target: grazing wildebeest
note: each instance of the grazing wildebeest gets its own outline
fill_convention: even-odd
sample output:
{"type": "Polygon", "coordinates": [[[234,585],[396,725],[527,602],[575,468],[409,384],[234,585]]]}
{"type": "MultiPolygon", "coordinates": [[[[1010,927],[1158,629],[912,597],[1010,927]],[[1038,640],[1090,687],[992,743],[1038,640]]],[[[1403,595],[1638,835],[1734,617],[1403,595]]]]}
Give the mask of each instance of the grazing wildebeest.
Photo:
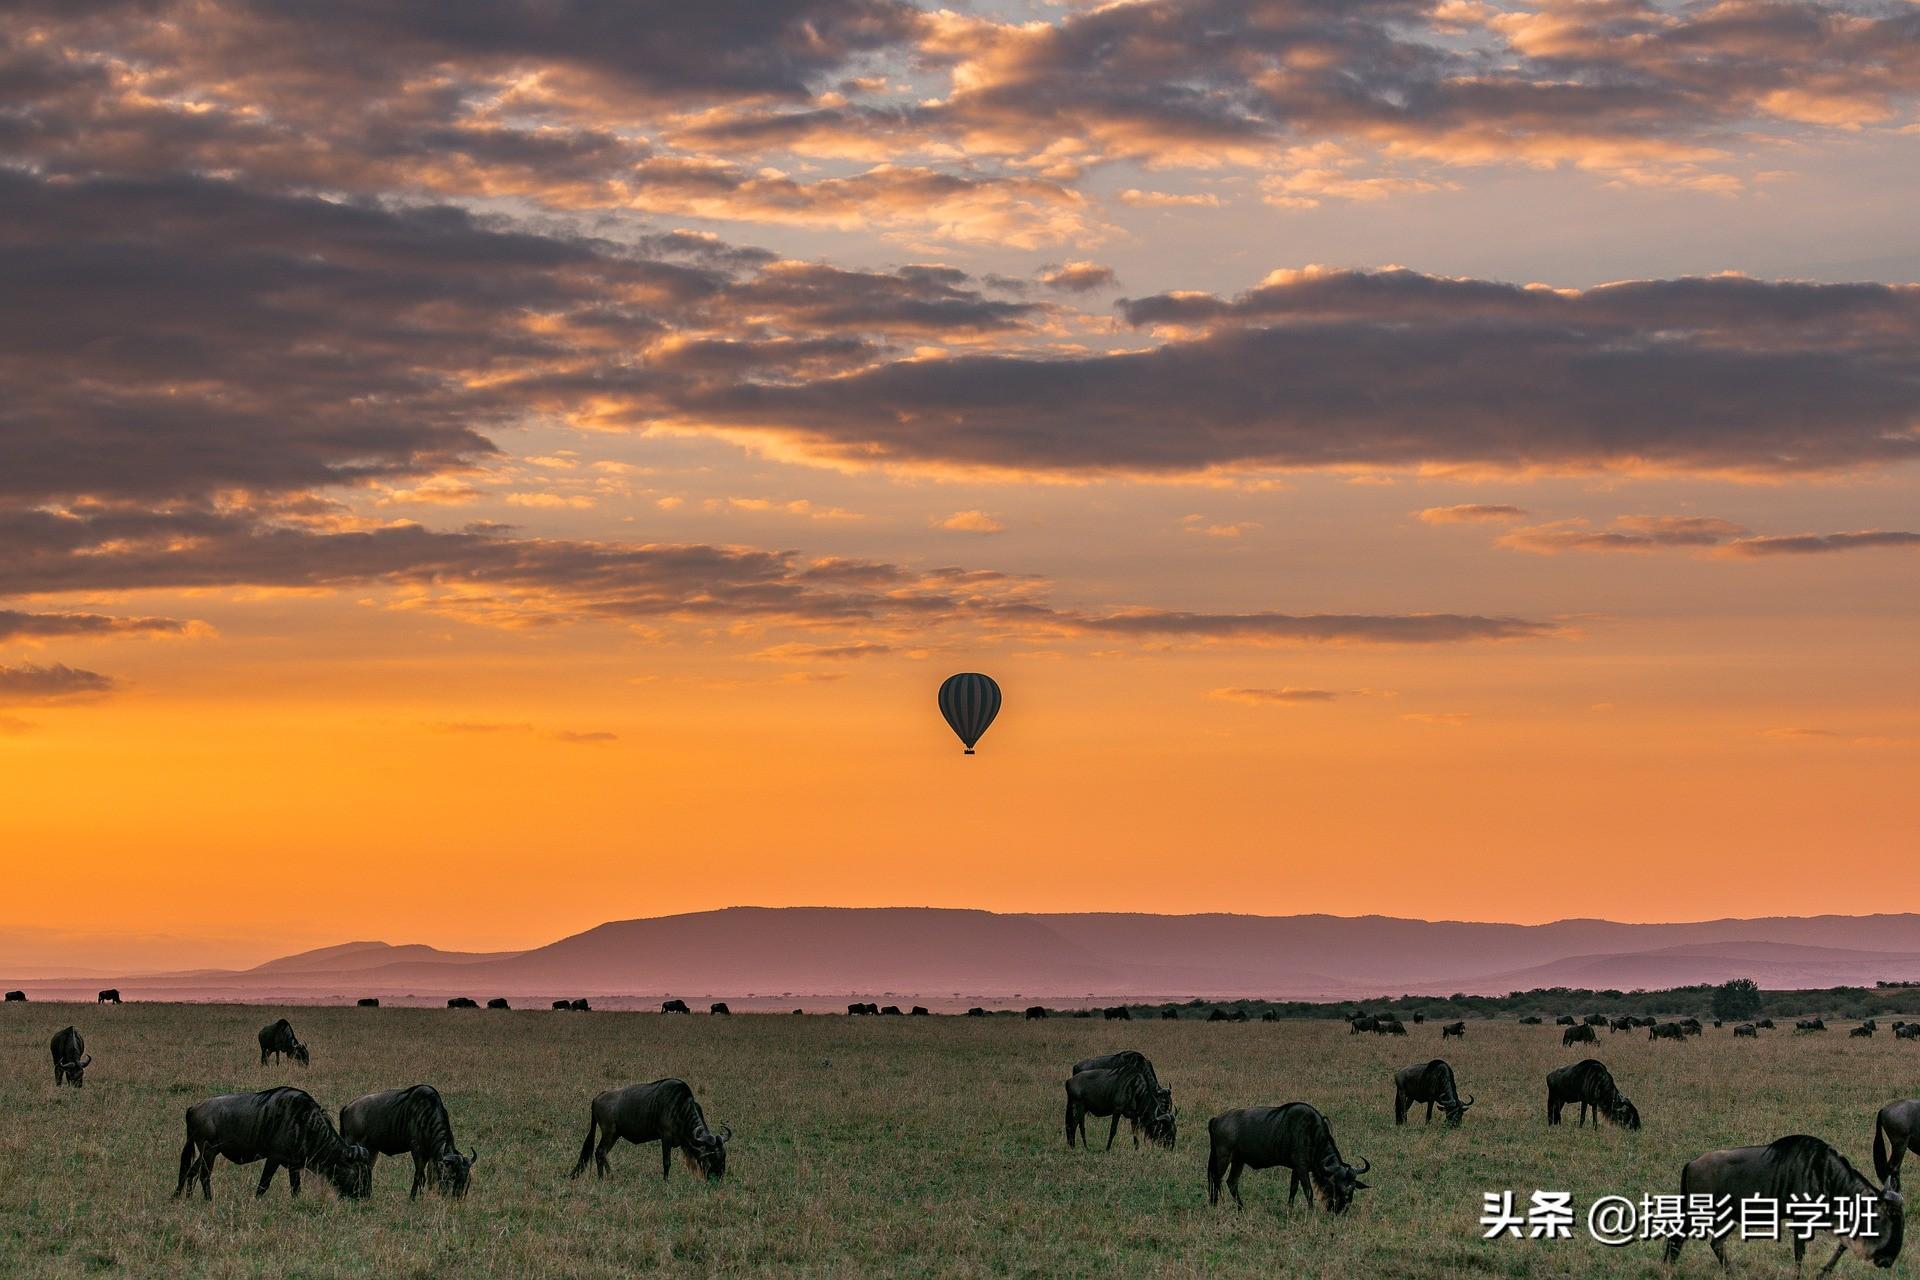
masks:
{"type": "Polygon", "coordinates": [[[1897,1187],[1901,1164],[1907,1151],[1917,1149],[1915,1141],[1920,1141],[1920,1100],[1905,1100],[1891,1103],[1881,1109],[1876,1116],[1873,1149],[1874,1164],[1878,1176],[1897,1187]]]}
{"type": "Polygon", "coordinates": [[[260,1063],[265,1066],[271,1053],[277,1063],[283,1053],[305,1067],[310,1065],[310,1054],[307,1046],[298,1041],[288,1020],[281,1018],[261,1029],[257,1036],[260,1049],[260,1063]]]}
{"type": "Polygon", "coordinates": [[[324,1111],[305,1091],[283,1086],[255,1093],[216,1096],[191,1106],[186,1111],[186,1141],[181,1153],[175,1199],[184,1194],[197,1174],[205,1199],[211,1200],[210,1174],[216,1159],[222,1156],[242,1165],[265,1159],[266,1165],[255,1194],[264,1196],[278,1168],[286,1167],[292,1196],[300,1193],[300,1172],[309,1167],[324,1176],[342,1197],[361,1198],[369,1193],[372,1157],[366,1148],[343,1140],[324,1111]]]}
{"type": "Polygon", "coordinates": [[[1416,1011],[1412,1015],[1412,1020],[1416,1025],[1424,1023],[1426,1016],[1424,1013],[1416,1011]]]}
{"type": "Polygon", "coordinates": [[[1537,1015],[1530,1015],[1519,1019],[1520,1024],[1525,1025],[1543,1025],[1544,1019],[1537,1015]]]}
{"type": "Polygon", "coordinates": [[[571,1001],[566,999],[555,1000],[551,1004],[551,1009],[558,1011],[564,1011],[569,1010],[573,1007],[571,1001]]]}
{"type": "Polygon", "coordinates": [[[903,1012],[898,1005],[889,1005],[881,1006],[879,1012],[881,1016],[904,1016],[903,1012]]]}
{"type": "Polygon", "coordinates": [[[1102,1009],[1104,1018],[1108,1020],[1133,1020],[1129,1009],[1124,1006],[1112,1006],[1102,1009]]]}
{"type": "Polygon", "coordinates": [[[1442,1038],[1464,1038],[1466,1027],[1465,1021],[1457,1021],[1453,1023],[1444,1025],[1441,1029],[1442,1038]]]}
{"type": "Polygon", "coordinates": [[[1895,1034],[1897,1039],[1920,1039],[1920,1024],[1909,1023],[1896,1028],[1895,1034]]]}
{"type": "Polygon", "coordinates": [[[1873,1027],[1863,1025],[1851,1029],[1848,1034],[1850,1038],[1872,1038],[1876,1032],[1873,1027]]]}
{"type": "Polygon", "coordinates": [[[1044,1006],[1029,1006],[1025,1011],[1025,1016],[1026,1020],[1044,1019],[1049,1016],[1048,1010],[1044,1006]]]}
{"type": "MultiPolygon", "coordinates": [[[[1250,1016],[1247,1010],[1241,1008],[1233,1011],[1226,1020],[1234,1022],[1250,1022],[1250,1016]]],[[[1397,1034],[1405,1034],[1404,1028],[1399,1028],[1397,1034]]],[[[1396,1022],[1395,1027],[1399,1027],[1396,1022]]]]}
{"type": "Polygon", "coordinates": [[[1801,1019],[1796,1021],[1795,1028],[1796,1032],[1826,1031],[1826,1027],[1823,1020],[1817,1017],[1810,1019],[1801,1019]]]}
{"type": "Polygon", "coordinates": [[[1597,1033],[1593,1027],[1582,1024],[1573,1024],[1566,1027],[1563,1033],[1563,1048],[1580,1042],[1597,1043],[1597,1033]]]}
{"type": "Polygon", "coordinates": [[[96,1002],[100,1004],[122,1004],[121,996],[118,989],[105,989],[98,992],[96,1002]]]}
{"type": "Polygon", "coordinates": [[[1170,1007],[1162,1010],[1160,1017],[1163,1020],[1179,1020],[1180,1015],[1177,1009],[1170,1007]]]}
{"type": "Polygon", "coordinates": [[[465,1196],[478,1148],[463,1156],[456,1148],[445,1103],[432,1085],[420,1084],[406,1088],[364,1095],[341,1108],[339,1129],[343,1140],[365,1147],[369,1152],[369,1189],[373,1156],[411,1154],[414,1162],[414,1176],[409,1199],[416,1198],[423,1182],[430,1178],[434,1189],[454,1198],[465,1196]]]}
{"type": "Polygon", "coordinates": [[[1608,1024],[1611,1033],[1634,1030],[1637,1025],[1633,1018],[1624,1016],[1611,1019],[1608,1024]]]}
{"type": "Polygon", "coordinates": [[[1699,1019],[1692,1017],[1680,1019],[1678,1024],[1686,1035],[1695,1036],[1703,1034],[1703,1028],[1699,1019]]]}
{"type": "Polygon", "coordinates": [[[801,1008],[796,1008],[792,1011],[792,1015],[797,1016],[804,1016],[805,1011],[801,1008]]]}
{"type": "Polygon", "coordinates": [[[1311,1207],[1317,1187],[1330,1214],[1344,1213],[1356,1191],[1369,1188],[1359,1177],[1370,1169],[1370,1160],[1356,1168],[1346,1163],[1339,1153],[1326,1118],[1308,1103],[1297,1102],[1275,1107],[1256,1107],[1227,1111],[1209,1122],[1210,1149],[1207,1173],[1210,1204],[1217,1204],[1222,1177],[1238,1208],[1245,1208],[1238,1187],[1242,1169],[1284,1167],[1290,1169],[1289,1205],[1298,1191],[1304,1189],[1311,1207]]]}
{"type": "Polygon", "coordinates": [[[930,1016],[930,1012],[925,1006],[913,1005],[909,1011],[909,1016],[930,1016]]]}
{"type": "Polygon", "coordinates": [[[968,1009],[965,1016],[970,1017],[987,1017],[987,1011],[982,1007],[976,1006],[968,1009]]]}
{"type": "Polygon", "coordinates": [[[1576,1024],[1577,1020],[1571,1015],[1563,1015],[1557,1017],[1555,1021],[1556,1025],[1565,1026],[1571,1026],[1576,1024]]]}
{"type": "Polygon", "coordinates": [[[70,1083],[77,1088],[84,1087],[84,1071],[91,1061],[91,1056],[85,1054],[84,1039],[71,1024],[55,1034],[50,1043],[55,1085],[70,1083]]]}
{"type": "MultiPolygon", "coordinates": [[[[1873,1231],[1844,1240],[1821,1272],[1829,1272],[1848,1249],[1880,1268],[1890,1267],[1899,1255],[1903,1234],[1903,1201],[1895,1185],[1877,1188],[1827,1142],[1805,1135],[1791,1135],[1764,1146],[1743,1147],[1706,1153],[1682,1167],[1681,1196],[1719,1196],[1738,1201],[1750,1197],[1770,1198],[1784,1205],[1795,1197],[1810,1196],[1824,1202],[1861,1197],[1877,1200],[1873,1231]]],[[[1684,1242],[1684,1235],[1668,1237],[1664,1254],[1665,1262],[1674,1263],[1684,1242]]],[[[1804,1256],[1808,1240],[1798,1232],[1791,1232],[1797,1270],[1804,1256]]],[[[1721,1265],[1727,1265],[1724,1237],[1713,1237],[1709,1243],[1721,1265]]]]}
{"type": "Polygon", "coordinates": [[[731,1011],[726,1002],[714,1002],[710,1005],[709,1014],[712,1016],[730,1016],[731,1011]]]}
{"type": "Polygon", "coordinates": [[[577,998],[572,1000],[567,1004],[570,1011],[591,1011],[591,1007],[587,998],[577,998]]]}
{"type": "Polygon", "coordinates": [[[1595,1013],[1588,1015],[1583,1019],[1586,1025],[1597,1027],[1607,1026],[1610,1020],[1606,1014],[1595,1013]]]}
{"type": "Polygon", "coordinates": [[[511,1007],[509,1001],[503,997],[496,997],[489,1000],[486,1007],[493,1010],[510,1010],[511,1007]]]}
{"type": "Polygon", "coordinates": [[[1680,1023],[1670,1022],[1649,1027],[1649,1040],[1670,1039],[1677,1042],[1684,1041],[1686,1034],[1685,1028],[1680,1023]]]}
{"type": "Polygon", "coordinates": [[[1405,1124],[1411,1107],[1423,1101],[1426,1105],[1426,1121],[1432,1120],[1436,1103],[1442,1108],[1448,1125],[1460,1125],[1465,1111],[1475,1101],[1471,1095],[1463,1102],[1458,1094],[1452,1069],[1445,1060],[1436,1058],[1425,1063],[1415,1064],[1398,1071],[1395,1076],[1396,1087],[1395,1112],[1396,1124],[1405,1124]]]}
{"type": "Polygon", "coordinates": [[[356,1003],[357,1007],[368,1008],[376,1008],[380,1007],[380,1002],[378,998],[373,997],[359,998],[356,1003]]]}
{"type": "Polygon", "coordinates": [[[578,1178],[592,1159],[598,1176],[604,1178],[609,1171],[608,1152],[621,1139],[638,1144],[660,1141],[664,1179],[670,1175],[672,1152],[677,1146],[689,1168],[709,1181],[725,1175],[726,1145],[733,1133],[726,1125],[718,1135],[711,1131],[689,1085],[675,1077],[603,1092],[592,1099],[590,1125],[571,1177],[578,1178]]]}
{"type": "Polygon", "coordinates": [[[1861,1025],[1872,1031],[1877,1031],[1877,1019],[1870,1017],[1863,1020],[1861,1025]]]}
{"type": "Polygon", "coordinates": [[[1261,1022],[1276,1022],[1280,1021],[1280,1016],[1277,1011],[1271,1010],[1267,1010],[1262,1013],[1261,1018],[1261,1022]]]}
{"type": "Polygon", "coordinates": [[[22,990],[12,990],[5,993],[4,1002],[27,1002],[27,998],[26,993],[22,990]]]}
{"type": "Polygon", "coordinates": [[[479,1008],[478,1002],[468,997],[455,997],[447,1000],[446,1007],[450,1009],[456,1009],[479,1008]]]}
{"type": "Polygon", "coordinates": [[[878,1016],[881,1012],[880,1006],[876,1003],[869,1002],[864,1007],[865,1013],[869,1016],[878,1016]]]}
{"type": "Polygon", "coordinates": [[[1378,1026],[1378,1018],[1371,1016],[1361,1015],[1350,1019],[1350,1035],[1375,1031],[1378,1026]]]}
{"type": "Polygon", "coordinates": [[[1752,1023],[1737,1024],[1733,1029],[1733,1037],[1738,1038],[1758,1038],[1758,1028],[1752,1023]]]}
{"type": "Polygon", "coordinates": [[[1593,1110],[1595,1128],[1603,1115],[1615,1124],[1630,1130],[1639,1130],[1641,1122],[1637,1109],[1617,1088],[1607,1068],[1596,1059],[1587,1059],[1578,1063],[1549,1072],[1547,1077],[1548,1089],[1547,1115],[1549,1125],[1560,1125],[1563,1106],[1575,1102],[1580,1103],[1579,1124],[1585,1126],[1589,1108],[1593,1110]]]}
{"type": "MultiPolygon", "coordinates": [[[[690,1014],[691,1010],[686,1001],[677,998],[663,1001],[661,1007],[663,1013],[671,1014],[675,1013],[684,1014],[690,1014]]],[[[849,1012],[853,1011],[854,1006],[849,1006],[849,1012]]]]}
{"type": "Polygon", "coordinates": [[[1136,1149],[1143,1128],[1149,1142],[1172,1149],[1175,1144],[1177,1122],[1170,1089],[1160,1086],[1149,1062],[1137,1052],[1127,1051],[1080,1062],[1066,1085],[1065,1133],[1068,1147],[1073,1148],[1077,1133],[1082,1145],[1086,1145],[1086,1115],[1112,1118],[1106,1149],[1110,1150],[1121,1118],[1129,1120],[1136,1149]]]}
{"type": "Polygon", "coordinates": [[[1755,1026],[1762,1029],[1775,1029],[1775,1023],[1769,1018],[1763,1018],[1756,1021],[1755,1026]]]}

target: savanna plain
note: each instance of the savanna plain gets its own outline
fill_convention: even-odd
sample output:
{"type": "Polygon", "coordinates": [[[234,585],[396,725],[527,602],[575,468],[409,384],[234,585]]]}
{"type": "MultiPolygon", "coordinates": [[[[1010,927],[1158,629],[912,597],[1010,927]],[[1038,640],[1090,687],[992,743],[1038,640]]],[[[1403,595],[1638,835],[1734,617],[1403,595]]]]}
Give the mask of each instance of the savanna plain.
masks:
{"type": "MultiPolygon", "coordinates": [[[[1480,1020],[1442,1047],[1437,1023],[1409,1027],[1407,1038],[1354,1035],[1339,1021],[1253,1023],[746,1015],[724,1018],[633,1013],[130,1004],[111,1006],[7,1005],[0,1027],[0,1273],[8,1276],[599,1277],[627,1272],[871,1275],[1653,1276],[1665,1274],[1654,1243],[1610,1250],[1588,1241],[1482,1241],[1478,1220],[1485,1191],[1570,1190],[1580,1209],[1601,1193],[1677,1192],[1680,1165],[1699,1152],[1804,1132],[1827,1139],[1870,1175],[1873,1114],[1886,1101],[1920,1092],[1920,1049],[1910,1042],[1779,1031],[1737,1042],[1722,1028],[1680,1045],[1602,1031],[1600,1044],[1562,1049],[1559,1028],[1480,1020]],[[172,1198],[187,1106],[206,1096],[294,1083],[333,1113],[358,1094],[419,1082],[442,1091],[460,1144],[480,1152],[469,1197],[407,1199],[411,1160],[381,1158],[370,1201],[342,1202],[315,1176],[290,1200],[283,1173],[264,1199],[252,1194],[261,1166],[216,1166],[213,1202],[172,1198]],[[1244,1213],[1205,1199],[1206,1119],[1227,1108],[1300,1100],[1321,1108],[1349,1161],[1371,1160],[1370,1186],[1342,1218],[1286,1203],[1286,1171],[1246,1172],[1244,1213]],[[596,1091],[671,1075],[691,1083],[711,1124],[734,1127],[726,1178],[706,1185],[679,1163],[663,1184],[657,1147],[616,1146],[610,1178],[569,1180],[596,1091]],[[1180,1109],[1176,1149],[1133,1148],[1126,1126],[1108,1153],[1103,1120],[1092,1151],[1065,1147],[1063,1083],[1075,1059],[1126,1046],[1149,1054],[1180,1109]],[[1642,1132],[1545,1125],[1545,1073],[1587,1055],[1602,1059],[1645,1118],[1642,1132]],[[1444,1055],[1476,1102],[1462,1127],[1392,1123],[1393,1070],[1444,1055]],[[74,1022],[94,1056],[83,1091],[54,1087],[47,1041],[74,1022]],[[258,1064],[257,1029],[284,1013],[313,1051],[312,1067],[258,1064]]],[[[1790,1275],[1786,1243],[1733,1243],[1739,1274],[1790,1275]]],[[[1679,1262],[1680,1276],[1719,1272],[1697,1243],[1679,1262]]],[[[1849,1256],[1841,1274],[1870,1270],[1849,1256]]]]}

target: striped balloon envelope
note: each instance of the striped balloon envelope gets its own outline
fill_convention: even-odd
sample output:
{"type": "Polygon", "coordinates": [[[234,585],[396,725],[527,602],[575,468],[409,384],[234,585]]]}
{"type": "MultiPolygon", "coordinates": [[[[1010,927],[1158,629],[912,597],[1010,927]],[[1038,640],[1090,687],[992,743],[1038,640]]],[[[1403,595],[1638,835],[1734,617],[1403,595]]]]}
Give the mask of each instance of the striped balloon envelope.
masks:
{"type": "Polygon", "coordinates": [[[976,744],[992,723],[1000,710],[1002,699],[1000,688],[992,678],[981,673],[965,672],[950,676],[939,688],[938,703],[943,717],[965,746],[965,755],[973,755],[976,744]]]}

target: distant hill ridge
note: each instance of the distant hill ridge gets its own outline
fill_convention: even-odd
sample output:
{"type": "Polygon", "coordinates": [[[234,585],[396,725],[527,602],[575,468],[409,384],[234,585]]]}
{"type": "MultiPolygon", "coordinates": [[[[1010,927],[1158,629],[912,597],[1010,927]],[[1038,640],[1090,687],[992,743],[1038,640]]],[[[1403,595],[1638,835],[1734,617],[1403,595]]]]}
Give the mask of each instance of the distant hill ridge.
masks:
{"type": "Polygon", "coordinates": [[[200,971],[175,978],[229,990],[522,994],[563,991],[585,994],[922,992],[937,995],[1140,995],[1351,999],[1394,994],[1498,994],[1535,987],[1660,988],[1751,976],[1770,988],[1808,988],[1920,979],[1920,915],[1777,917],[1650,925],[1575,918],[1539,925],[1416,920],[1382,916],[1090,913],[999,913],[965,908],[746,907],[610,922],[524,952],[477,953],[362,940],[304,952],[241,971],[200,971]]]}

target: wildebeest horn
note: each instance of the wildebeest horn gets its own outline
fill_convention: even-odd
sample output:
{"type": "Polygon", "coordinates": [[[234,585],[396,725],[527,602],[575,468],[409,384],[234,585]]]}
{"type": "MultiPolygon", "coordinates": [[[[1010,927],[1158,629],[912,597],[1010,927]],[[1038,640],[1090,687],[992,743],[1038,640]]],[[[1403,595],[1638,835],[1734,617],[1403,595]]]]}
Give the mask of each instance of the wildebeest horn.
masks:
{"type": "Polygon", "coordinates": [[[92,1059],[91,1055],[86,1055],[78,1065],[80,1068],[84,1068],[90,1065],[92,1059]]]}
{"type": "Polygon", "coordinates": [[[1370,1169],[1370,1160],[1363,1158],[1362,1166],[1354,1171],[1354,1176],[1358,1177],[1367,1173],[1370,1169]]]}
{"type": "Polygon", "coordinates": [[[1468,1095],[1467,1099],[1459,1105],[1464,1109],[1474,1104],[1474,1095],[1468,1095]]]}
{"type": "Polygon", "coordinates": [[[731,1139],[733,1132],[730,1125],[723,1125],[719,1138],[723,1144],[731,1139]]]}
{"type": "Polygon", "coordinates": [[[467,1159],[470,1167],[477,1163],[477,1147],[470,1149],[467,1159]]]}

